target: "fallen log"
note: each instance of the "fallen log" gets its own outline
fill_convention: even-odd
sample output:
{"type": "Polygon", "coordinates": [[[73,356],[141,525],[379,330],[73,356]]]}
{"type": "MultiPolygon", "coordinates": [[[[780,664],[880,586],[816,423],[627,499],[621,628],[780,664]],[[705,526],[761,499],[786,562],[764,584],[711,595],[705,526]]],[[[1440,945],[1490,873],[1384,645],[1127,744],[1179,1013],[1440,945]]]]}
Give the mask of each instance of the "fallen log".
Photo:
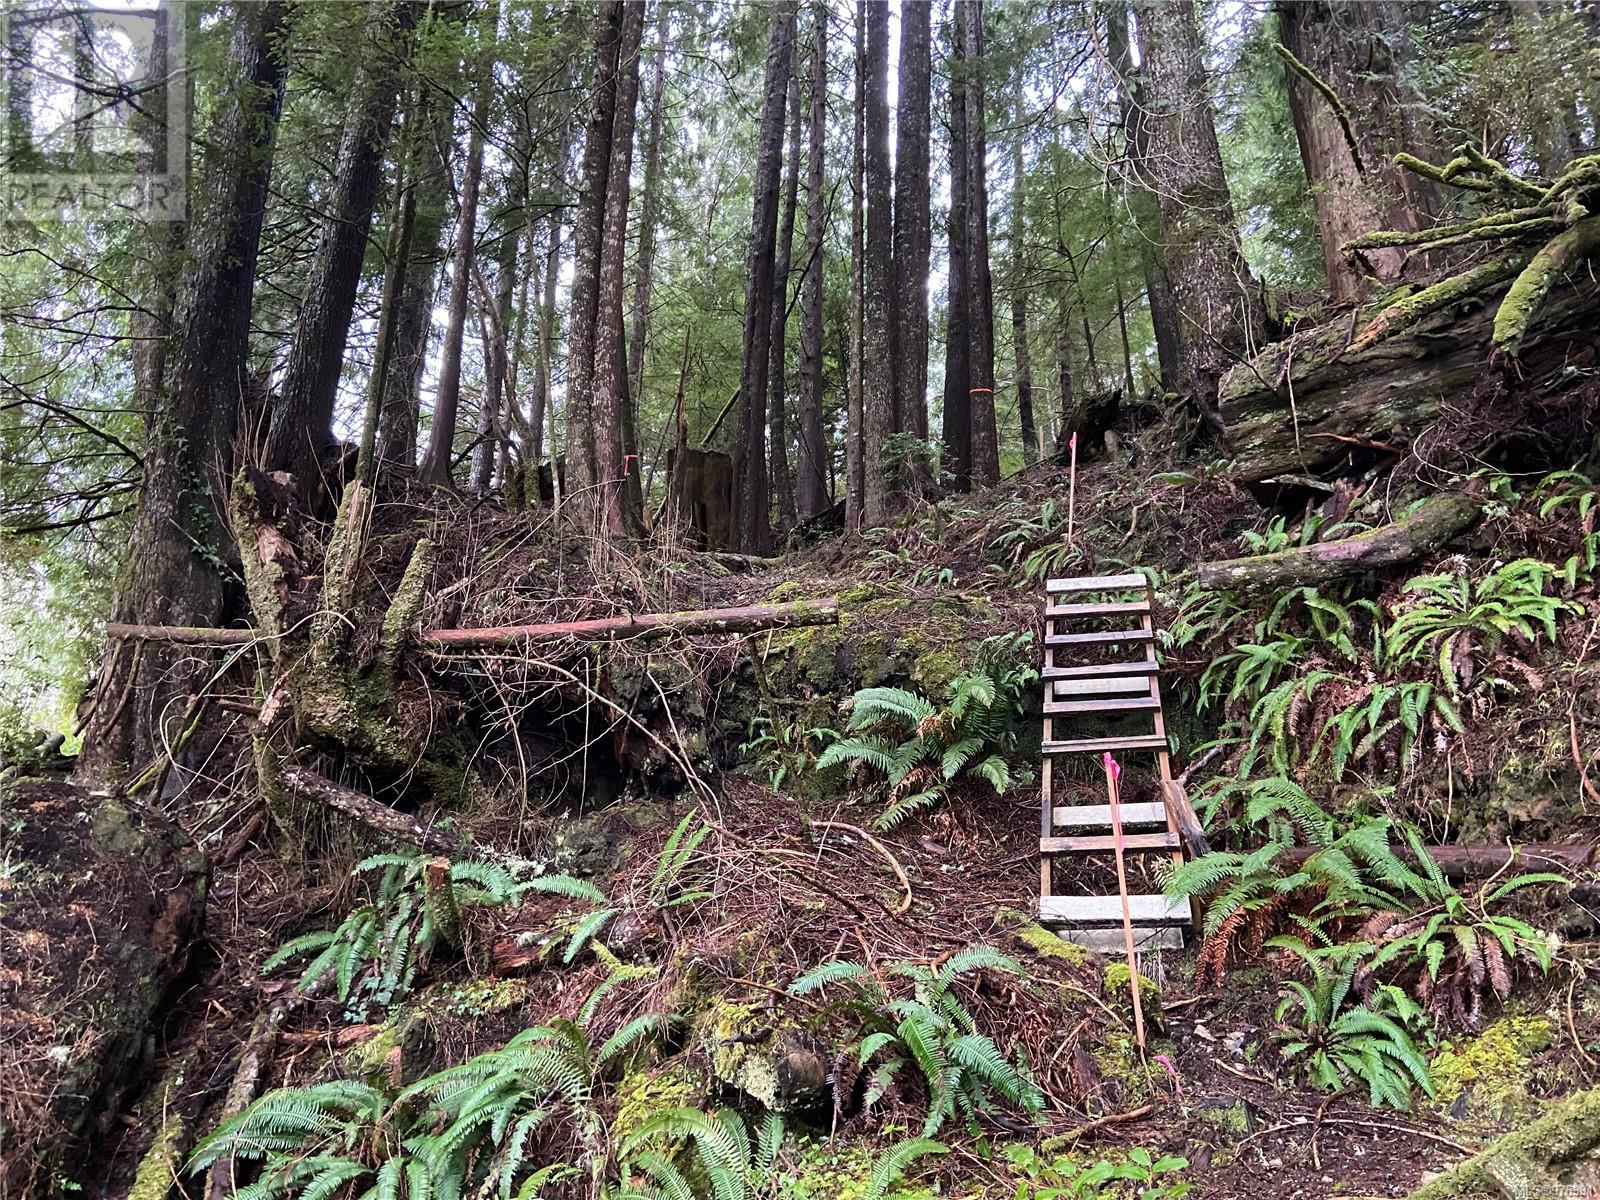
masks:
{"type": "MultiPolygon", "coordinates": [[[[1456,295],[1409,326],[1356,347],[1357,325],[1334,321],[1309,335],[1297,335],[1267,347],[1255,358],[1230,370],[1220,385],[1219,407],[1230,447],[1230,478],[1256,484],[1281,474],[1328,472],[1347,462],[1353,447],[1405,452],[1413,435],[1437,421],[1447,404],[1465,402],[1485,377],[1497,311],[1512,281],[1506,273],[1493,284],[1465,295],[1456,295]]],[[[1575,269],[1570,282],[1558,281],[1533,314],[1518,345],[1516,388],[1520,393],[1553,395],[1577,385],[1600,357],[1600,283],[1575,269]]]]}
{"type": "Polygon", "coordinates": [[[435,854],[459,856],[465,845],[459,838],[442,830],[430,827],[415,818],[397,811],[368,795],[336,783],[319,774],[298,766],[286,765],[279,769],[278,782],[289,791],[337,810],[376,830],[435,854]]]}
{"type": "Polygon", "coordinates": [[[832,597],[819,600],[655,614],[630,614],[618,617],[516,626],[469,629],[430,630],[421,635],[419,641],[427,647],[452,649],[512,646],[529,641],[562,639],[597,640],[657,636],[671,633],[686,634],[742,633],[838,623],[838,601],[832,597]]]}
{"type": "Polygon", "coordinates": [[[1410,562],[1437,549],[1478,521],[1482,502],[1476,498],[1448,492],[1428,499],[1406,518],[1356,536],[1294,548],[1263,555],[1201,563],[1196,570],[1200,587],[1209,589],[1312,585],[1367,570],[1410,562]]]}
{"type": "MultiPolygon", "coordinates": [[[[1448,878],[1455,880],[1486,878],[1507,870],[1514,872],[1553,871],[1571,874],[1584,870],[1595,863],[1597,846],[1593,844],[1542,843],[1522,845],[1465,843],[1452,845],[1426,847],[1429,855],[1448,878]]],[[[1280,856],[1280,861],[1300,864],[1317,852],[1318,847],[1294,847],[1280,856]]],[[[1403,859],[1413,857],[1407,848],[1397,846],[1396,851],[1403,859]]]]}
{"type": "MultiPolygon", "coordinates": [[[[486,648],[560,639],[607,640],[681,634],[744,633],[838,623],[838,600],[830,597],[817,600],[652,614],[635,614],[586,620],[497,627],[426,630],[415,639],[425,647],[443,649],[486,648]]],[[[147,625],[107,622],[106,630],[108,638],[202,645],[245,645],[264,637],[255,629],[147,625]]]]}

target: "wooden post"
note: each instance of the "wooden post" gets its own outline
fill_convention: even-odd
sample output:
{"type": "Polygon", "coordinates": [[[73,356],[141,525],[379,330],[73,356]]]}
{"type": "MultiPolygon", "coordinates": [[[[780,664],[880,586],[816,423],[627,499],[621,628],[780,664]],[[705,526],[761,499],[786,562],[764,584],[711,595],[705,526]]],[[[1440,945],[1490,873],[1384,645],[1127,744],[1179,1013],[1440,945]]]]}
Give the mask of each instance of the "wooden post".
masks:
{"type": "Polygon", "coordinates": [[[1142,1053],[1146,1043],[1142,1010],[1142,1000],[1126,878],[1123,833],[1120,815],[1119,767],[1110,752],[1103,754],[1103,764],[1107,782],[1110,812],[1114,841],[1114,852],[1121,904],[1127,963],[1130,973],[1130,985],[1135,1023],[1136,1041],[1142,1053]]]}

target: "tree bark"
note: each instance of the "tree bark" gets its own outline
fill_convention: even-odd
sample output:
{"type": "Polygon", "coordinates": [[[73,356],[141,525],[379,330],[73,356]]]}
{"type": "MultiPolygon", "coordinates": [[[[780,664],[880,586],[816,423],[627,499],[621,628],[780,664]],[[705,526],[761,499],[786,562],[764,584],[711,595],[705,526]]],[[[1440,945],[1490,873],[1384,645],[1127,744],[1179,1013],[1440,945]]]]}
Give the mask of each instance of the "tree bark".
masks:
{"type": "Polygon", "coordinates": [[[1202,588],[1291,587],[1320,583],[1368,570],[1410,562],[1437,549],[1476,523],[1482,508],[1481,499],[1452,493],[1432,497],[1403,519],[1362,534],[1338,540],[1307,545],[1263,555],[1198,564],[1197,577],[1202,588]]]}
{"type": "Polygon", "coordinates": [[[666,67],[672,10],[670,5],[658,1],[657,50],[651,81],[649,110],[641,186],[641,211],[633,293],[628,372],[632,396],[641,401],[643,392],[643,370],[647,346],[658,225],[660,218],[660,157],[665,108],[666,67]]]}
{"type": "Polygon", "coordinates": [[[393,318],[388,359],[381,382],[377,445],[380,474],[414,466],[416,462],[421,390],[439,269],[443,260],[442,239],[450,204],[451,107],[449,97],[419,80],[416,100],[409,117],[407,184],[414,198],[415,217],[393,318]]]}
{"type": "Polygon", "coordinates": [[[852,198],[849,315],[849,372],[847,406],[846,457],[846,526],[854,532],[861,528],[864,489],[863,470],[864,406],[865,390],[864,345],[865,338],[863,277],[865,257],[865,206],[864,183],[866,32],[865,3],[855,5],[855,24],[851,194],[852,198]]]}
{"type": "Polygon", "coordinates": [[[600,259],[600,283],[596,325],[593,411],[596,458],[603,524],[614,534],[638,535],[643,530],[643,512],[632,504],[628,480],[638,472],[638,461],[629,457],[627,430],[632,424],[624,332],[624,283],[626,272],[627,221],[639,81],[639,58],[646,5],[641,1],[624,5],[618,61],[616,110],[612,134],[600,259]]]}
{"type": "Polygon", "coordinates": [[[868,527],[886,524],[892,514],[890,481],[885,456],[886,443],[895,429],[895,391],[893,331],[892,192],[887,91],[889,26],[887,0],[863,0],[866,6],[865,119],[865,150],[866,234],[863,293],[865,394],[863,404],[863,521],[868,527]]]}
{"type": "Polygon", "coordinates": [[[1166,272],[1182,322],[1180,329],[1184,389],[1215,435],[1222,433],[1215,412],[1218,380],[1227,366],[1250,354],[1261,339],[1263,316],[1259,296],[1239,249],[1237,229],[1214,126],[1206,71],[1192,0],[1139,0],[1137,11],[1150,108],[1146,112],[1150,141],[1145,161],[1149,185],[1158,197],[1166,272]]]}
{"type": "MultiPolygon", "coordinates": [[[[279,0],[238,7],[229,48],[229,80],[220,94],[208,147],[203,196],[186,251],[189,268],[175,308],[174,335],[144,466],[144,480],[112,606],[113,617],[123,621],[216,625],[225,615],[227,588],[221,565],[231,548],[230,523],[224,509],[239,417],[239,397],[248,387],[248,340],[254,281],[286,74],[288,5],[279,0]]],[[[195,682],[195,668],[161,652],[128,653],[118,644],[102,665],[97,702],[88,724],[77,770],[80,779],[114,783],[167,743],[167,700],[182,696],[195,682]]]]}
{"type": "Polygon", "coordinates": [[[740,380],[741,423],[735,460],[735,549],[750,553],[764,553],[771,541],[765,436],[767,387],[769,373],[779,192],[787,96],[793,65],[797,5],[791,0],[779,0],[770,9],[764,91],[759,130],[751,225],[746,257],[747,275],[740,380]]]}
{"type": "Polygon", "coordinates": [[[412,3],[386,0],[371,7],[364,29],[333,181],[280,391],[272,407],[264,459],[266,469],[289,471],[308,496],[320,486],[320,464],[333,440],[334,405],[375,206],[382,181],[383,157],[395,111],[404,39],[414,21],[416,11],[412,3]]]}
{"type": "Polygon", "coordinates": [[[894,429],[928,439],[927,389],[929,336],[928,287],[931,246],[930,192],[931,52],[931,4],[902,3],[898,76],[893,228],[894,298],[894,429]]]}
{"type": "Polygon", "coordinates": [[[454,243],[450,304],[440,352],[440,373],[428,444],[418,471],[420,481],[446,487],[452,485],[453,444],[457,426],[466,317],[473,284],[478,199],[484,156],[484,125],[488,112],[488,85],[480,80],[474,105],[454,243]]]}
{"type": "Polygon", "coordinates": [[[991,486],[999,481],[999,443],[995,401],[993,292],[989,249],[985,67],[986,51],[983,20],[983,0],[956,0],[963,19],[968,71],[965,90],[967,114],[967,229],[969,369],[974,477],[980,485],[991,486]]]}
{"type": "Polygon", "coordinates": [[[600,0],[595,9],[595,62],[591,84],[592,100],[580,173],[582,182],[573,236],[573,279],[570,293],[566,383],[566,465],[568,494],[591,502],[593,489],[601,479],[594,433],[594,361],[598,327],[601,250],[617,100],[619,57],[624,5],[618,0],[600,0]]]}
{"type": "Polygon", "coordinates": [[[824,422],[823,337],[823,252],[827,222],[827,201],[824,195],[827,98],[827,25],[829,14],[826,0],[815,0],[813,8],[806,196],[806,216],[801,293],[800,379],[796,406],[798,450],[795,468],[798,519],[809,520],[829,508],[828,449],[824,422]]]}
{"type": "MultiPolygon", "coordinates": [[[[1344,120],[1314,83],[1289,64],[1285,66],[1291,116],[1314,203],[1329,288],[1336,301],[1351,301],[1361,294],[1365,273],[1341,251],[1345,242],[1375,229],[1416,231],[1427,223],[1432,189],[1425,179],[1392,163],[1393,154],[1401,150],[1425,154],[1429,140],[1412,114],[1420,108],[1405,83],[1403,53],[1410,41],[1401,0],[1281,0],[1275,7],[1282,44],[1309,72],[1332,89],[1345,111],[1344,120]]],[[[1362,256],[1381,279],[1395,279],[1405,261],[1403,250],[1368,251],[1362,256]]]]}
{"type": "Polygon", "coordinates": [[[947,463],[957,490],[969,490],[973,471],[971,404],[970,341],[968,331],[969,258],[967,244],[967,220],[969,200],[967,107],[965,94],[967,71],[964,33],[961,20],[952,21],[952,44],[948,68],[949,82],[950,178],[951,199],[948,217],[948,265],[945,378],[942,433],[947,463]]]}
{"type": "Polygon", "coordinates": [[[1025,244],[1026,228],[1026,167],[1024,153],[1025,109],[1022,93],[1023,78],[1019,70],[1012,139],[1012,175],[1010,244],[1011,258],[1011,315],[1014,371],[1024,462],[1029,465],[1039,460],[1040,448],[1033,407],[1033,383],[1028,338],[1028,318],[1025,244]]]}
{"type": "Polygon", "coordinates": [[[786,354],[788,301],[798,198],[801,125],[801,94],[797,70],[791,74],[788,151],[784,171],[782,208],[777,239],[770,344],[768,427],[769,481],[782,531],[792,529],[798,522],[788,451],[786,354]]]}
{"type": "Polygon", "coordinates": [[[1162,385],[1166,391],[1174,393],[1184,391],[1181,320],[1167,275],[1160,243],[1159,213],[1154,195],[1138,181],[1150,178],[1145,108],[1132,58],[1128,8],[1121,0],[1113,0],[1105,5],[1108,54],[1116,76],[1124,149],[1129,165],[1124,177],[1129,186],[1128,206],[1141,243],[1141,264],[1146,286],[1146,298],[1152,321],[1162,385]]]}

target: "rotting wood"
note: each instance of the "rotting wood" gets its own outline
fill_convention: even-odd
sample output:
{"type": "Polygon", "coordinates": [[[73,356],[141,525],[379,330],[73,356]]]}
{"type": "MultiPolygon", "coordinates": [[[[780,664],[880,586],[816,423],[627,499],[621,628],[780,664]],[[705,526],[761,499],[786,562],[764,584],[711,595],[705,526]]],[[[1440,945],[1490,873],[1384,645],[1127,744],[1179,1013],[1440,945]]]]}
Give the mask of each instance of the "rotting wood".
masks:
{"type": "MultiPolygon", "coordinates": [[[[574,640],[607,640],[680,634],[746,633],[838,623],[838,599],[830,597],[807,601],[654,614],[629,614],[617,617],[499,627],[427,630],[417,635],[416,642],[433,649],[466,649],[500,647],[533,641],[574,640]]],[[[115,639],[205,645],[246,645],[263,637],[254,629],[147,625],[110,622],[106,626],[107,637],[115,639]]]]}
{"type": "Polygon", "coordinates": [[[460,839],[439,829],[429,827],[415,818],[399,812],[363,793],[336,783],[319,774],[299,766],[285,765],[279,771],[278,782],[285,788],[305,798],[324,804],[348,815],[368,826],[408,844],[415,845],[434,854],[455,856],[462,852],[464,845],[460,839]]]}
{"type": "Polygon", "coordinates": [[[1206,589],[1295,586],[1319,583],[1367,570],[1409,562],[1433,551],[1473,525],[1480,516],[1482,501],[1462,494],[1452,493],[1433,496],[1406,518],[1353,537],[1288,549],[1276,553],[1198,564],[1197,573],[1200,586],[1206,589]]]}
{"type": "MultiPolygon", "coordinates": [[[[1461,880],[1491,877],[1504,870],[1577,872],[1595,865],[1600,844],[1535,843],[1522,845],[1461,843],[1452,845],[1425,847],[1429,856],[1449,879],[1461,880]]],[[[1290,863],[1301,863],[1317,852],[1318,847],[1294,847],[1281,854],[1279,860],[1290,863]]],[[[1410,851],[1402,846],[1395,850],[1402,858],[1412,858],[1410,851]]]]}

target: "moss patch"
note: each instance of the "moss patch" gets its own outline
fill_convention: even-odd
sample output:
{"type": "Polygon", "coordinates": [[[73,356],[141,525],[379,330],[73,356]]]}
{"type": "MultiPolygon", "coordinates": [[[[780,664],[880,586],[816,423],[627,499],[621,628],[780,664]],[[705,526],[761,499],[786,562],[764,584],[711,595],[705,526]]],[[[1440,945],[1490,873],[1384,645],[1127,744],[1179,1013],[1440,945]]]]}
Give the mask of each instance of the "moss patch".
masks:
{"type": "Polygon", "coordinates": [[[1435,1103],[1438,1107],[1495,1120],[1502,1120],[1532,1106],[1527,1089],[1527,1068],[1533,1056],[1553,1043],[1555,1035],[1551,1022],[1543,1015],[1505,1016],[1475,1036],[1447,1044],[1435,1057],[1430,1068],[1437,1092],[1435,1103]]]}
{"type": "Polygon", "coordinates": [[[700,1073],[691,1069],[680,1057],[657,1069],[639,1069],[626,1074],[618,1084],[616,1093],[618,1106],[611,1125],[612,1140],[620,1143],[641,1126],[646,1119],[662,1110],[678,1107],[702,1107],[709,1090],[709,1081],[700,1073]]]}
{"type": "MultiPolygon", "coordinates": [[[[776,1195],[783,1200],[864,1200],[869,1193],[869,1179],[878,1154],[869,1145],[823,1140],[804,1143],[791,1143],[785,1156],[786,1166],[774,1181],[776,1195]]],[[[886,1192],[884,1200],[934,1200],[938,1193],[925,1187],[903,1184],[886,1192]]],[[[917,1165],[913,1164],[909,1173],[917,1174],[917,1165]]]]}
{"type": "Polygon", "coordinates": [[[1072,967],[1082,967],[1088,963],[1088,950],[1084,947],[1067,941],[1039,924],[1026,914],[1015,909],[1003,908],[997,912],[997,922],[1026,946],[1030,953],[1036,957],[1059,962],[1072,967]]]}

